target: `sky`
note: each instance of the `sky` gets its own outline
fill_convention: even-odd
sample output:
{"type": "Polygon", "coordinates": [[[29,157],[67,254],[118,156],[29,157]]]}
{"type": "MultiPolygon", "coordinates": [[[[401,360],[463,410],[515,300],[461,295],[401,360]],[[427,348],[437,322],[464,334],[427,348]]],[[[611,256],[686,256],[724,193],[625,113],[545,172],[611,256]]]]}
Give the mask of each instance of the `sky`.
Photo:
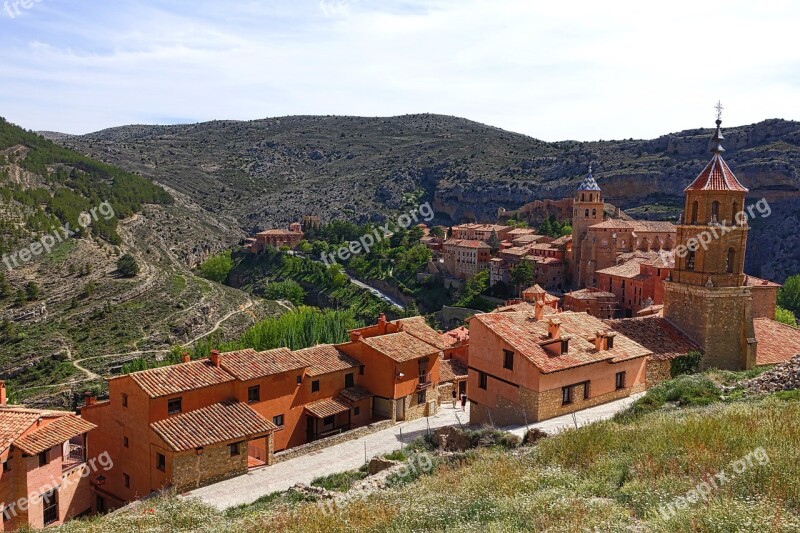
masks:
{"type": "Polygon", "coordinates": [[[775,118],[800,120],[800,47],[797,40],[800,2],[789,0],[670,1],[410,0],[117,0],[102,2],[79,0],[0,0],[0,116],[28,129],[80,134],[120,125],[189,123],[220,119],[246,120],[289,115],[334,115],[389,116],[416,113],[435,113],[459,116],[547,141],[649,138],[686,129],[714,126],[716,101],[722,100],[724,125],[735,126],[775,118]]]}

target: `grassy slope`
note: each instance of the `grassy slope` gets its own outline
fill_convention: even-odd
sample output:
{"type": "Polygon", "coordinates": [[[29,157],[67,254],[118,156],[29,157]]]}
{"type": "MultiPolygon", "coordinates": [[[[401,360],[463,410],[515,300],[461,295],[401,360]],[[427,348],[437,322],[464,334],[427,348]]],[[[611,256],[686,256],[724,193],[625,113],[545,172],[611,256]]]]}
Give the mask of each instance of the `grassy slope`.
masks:
{"type": "Polygon", "coordinates": [[[268,498],[253,507],[222,514],[196,503],[165,498],[144,504],[144,511],[68,524],[61,531],[70,532],[145,530],[149,528],[176,531],[296,531],[301,532],[449,530],[462,531],[707,531],[797,531],[800,526],[800,480],[797,476],[800,406],[800,402],[769,399],[679,410],[661,410],[625,423],[608,421],[569,431],[541,442],[536,448],[521,448],[515,451],[483,450],[471,454],[463,465],[440,467],[436,474],[354,503],[328,516],[317,505],[286,496],[268,498]],[[707,503],[697,503],[665,520],[658,508],[689,492],[709,476],[722,471],[731,474],[730,481],[721,485],[707,503]],[[765,449],[769,463],[755,463],[741,474],[735,474],[732,464],[757,448],[765,449]]]}

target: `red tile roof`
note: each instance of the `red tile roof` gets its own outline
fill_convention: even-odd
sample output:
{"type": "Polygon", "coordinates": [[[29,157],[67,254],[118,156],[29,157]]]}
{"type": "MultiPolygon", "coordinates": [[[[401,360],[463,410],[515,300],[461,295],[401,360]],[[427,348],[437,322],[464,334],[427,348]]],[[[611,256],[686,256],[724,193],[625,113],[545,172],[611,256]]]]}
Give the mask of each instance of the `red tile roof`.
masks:
{"type": "Polygon", "coordinates": [[[461,327],[456,328],[441,335],[444,340],[450,345],[456,344],[460,342],[468,342],[469,338],[469,330],[463,326],[459,326],[461,327]]]}
{"type": "Polygon", "coordinates": [[[654,354],[650,358],[657,359],[670,359],[684,355],[691,351],[700,351],[700,347],[676,328],[667,320],[660,317],[653,316],[649,317],[609,320],[604,321],[608,326],[648,349],[654,354]]]}
{"type": "Polygon", "coordinates": [[[453,382],[451,381],[466,379],[468,376],[468,371],[466,366],[461,361],[454,359],[450,359],[446,360],[441,360],[440,369],[440,382],[453,382]]]}
{"type": "Polygon", "coordinates": [[[397,333],[362,339],[361,342],[369,346],[393,360],[397,362],[405,362],[424,357],[437,355],[440,350],[422,341],[408,333],[404,332],[397,333]]]}
{"type": "Polygon", "coordinates": [[[0,412],[0,452],[4,451],[27,430],[41,417],[40,413],[27,410],[7,409],[2,409],[0,412]]]}
{"type": "Polygon", "coordinates": [[[361,363],[339,350],[333,345],[328,344],[326,345],[318,345],[310,348],[294,351],[294,356],[308,364],[307,375],[313,377],[360,367],[361,363]]]}
{"type": "Polygon", "coordinates": [[[174,451],[179,452],[220,443],[239,440],[248,440],[266,435],[275,430],[276,426],[245,404],[231,401],[215,404],[152,423],[150,427],[174,451]]]}
{"type": "Polygon", "coordinates": [[[687,187],[684,192],[705,190],[718,191],[750,192],[738,180],[734,174],[730,169],[720,154],[715,153],[711,160],[692,184],[687,187]]]}
{"type": "Polygon", "coordinates": [[[337,397],[338,398],[332,398],[319,400],[305,406],[305,411],[315,417],[320,419],[340,413],[349,411],[351,407],[348,402],[341,398],[337,397]]]}
{"type": "Polygon", "coordinates": [[[354,403],[374,396],[371,392],[364,388],[359,386],[354,386],[344,389],[339,395],[340,397],[349,402],[354,403]]]}
{"type": "Polygon", "coordinates": [[[151,398],[155,398],[234,381],[234,377],[221,368],[215,367],[209,359],[196,361],[131,373],[129,377],[143,389],[151,398]]]}
{"type": "Polygon", "coordinates": [[[593,339],[598,331],[605,331],[609,328],[600,320],[585,313],[563,312],[556,317],[561,321],[561,335],[570,335],[568,353],[558,356],[550,355],[540,344],[548,340],[548,320],[534,321],[528,313],[489,313],[475,316],[472,320],[478,320],[521,355],[527,358],[543,373],[550,373],[604,361],[619,362],[651,355],[651,351],[621,334],[616,335],[613,349],[597,352],[593,339]]]}
{"type": "Polygon", "coordinates": [[[789,326],[767,318],[754,319],[755,333],[757,341],[757,365],[765,365],[774,364],[789,360],[796,355],[800,354],[800,329],[789,326]]]}
{"type": "Polygon", "coordinates": [[[490,246],[482,241],[477,240],[455,239],[450,239],[444,243],[444,247],[457,247],[464,248],[485,249],[490,250],[490,246]]]}
{"type": "Polygon", "coordinates": [[[618,298],[613,293],[602,291],[598,289],[592,288],[587,288],[565,294],[565,298],[570,297],[580,300],[589,300],[601,298],[618,298]]]}
{"type": "Polygon", "coordinates": [[[221,368],[242,381],[257,379],[264,377],[302,369],[309,366],[308,362],[291,351],[286,347],[260,352],[249,349],[221,354],[221,368]]]}
{"type": "Polygon", "coordinates": [[[429,326],[423,317],[419,316],[396,320],[394,324],[402,324],[403,331],[440,350],[448,348],[451,345],[443,339],[440,333],[429,326]]]}
{"type": "Polygon", "coordinates": [[[781,287],[781,285],[768,280],[761,279],[753,276],[747,275],[745,279],[746,285],[752,287],[766,287],[777,288],[781,287]]]}
{"type": "Polygon", "coordinates": [[[28,434],[16,441],[14,445],[28,455],[34,455],[47,450],[55,446],[60,445],[74,437],[87,433],[98,426],[74,415],[67,415],[59,417],[28,434]]]}
{"type": "Polygon", "coordinates": [[[630,223],[634,231],[642,233],[677,233],[677,228],[672,222],[664,221],[630,220],[630,223]]]}
{"type": "Polygon", "coordinates": [[[615,277],[625,278],[629,279],[634,278],[640,275],[641,271],[640,261],[636,260],[631,260],[631,261],[596,271],[596,274],[603,274],[615,277]]]}

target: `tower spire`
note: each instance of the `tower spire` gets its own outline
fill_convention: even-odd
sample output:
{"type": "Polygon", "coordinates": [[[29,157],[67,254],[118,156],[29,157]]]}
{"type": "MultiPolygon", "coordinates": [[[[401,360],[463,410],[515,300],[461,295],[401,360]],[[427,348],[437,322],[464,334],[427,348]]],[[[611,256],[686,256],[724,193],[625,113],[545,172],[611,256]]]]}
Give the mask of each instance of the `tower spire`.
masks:
{"type": "Polygon", "coordinates": [[[719,155],[725,151],[721,143],[724,139],[724,137],[721,132],[721,117],[723,108],[719,100],[715,107],[717,114],[716,124],[717,126],[716,131],[712,139],[712,143],[711,152],[717,155],[719,155]]]}

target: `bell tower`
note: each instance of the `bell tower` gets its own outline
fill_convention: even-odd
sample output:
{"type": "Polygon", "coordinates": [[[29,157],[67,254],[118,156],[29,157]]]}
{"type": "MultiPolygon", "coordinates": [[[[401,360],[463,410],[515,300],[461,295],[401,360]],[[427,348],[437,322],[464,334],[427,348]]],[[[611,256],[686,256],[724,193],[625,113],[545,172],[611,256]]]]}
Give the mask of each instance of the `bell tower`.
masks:
{"type": "Polygon", "coordinates": [[[585,288],[588,284],[587,279],[591,280],[593,269],[590,263],[590,251],[587,240],[588,227],[603,222],[604,218],[604,203],[601,190],[593,176],[591,164],[588,174],[578,188],[576,192],[573,204],[572,235],[572,253],[570,269],[571,285],[577,288],[585,288]]]}
{"type": "Polygon", "coordinates": [[[712,140],[712,159],[695,180],[685,190],[685,209],[681,220],[677,227],[677,242],[675,266],[670,279],[665,282],[664,316],[701,346],[704,352],[703,366],[733,370],[750,369],[755,365],[756,346],[753,322],[752,297],[745,280],[744,261],[749,228],[744,209],[747,189],[741,184],[723,159],[720,106],[718,105],[717,128],[712,140]]]}

